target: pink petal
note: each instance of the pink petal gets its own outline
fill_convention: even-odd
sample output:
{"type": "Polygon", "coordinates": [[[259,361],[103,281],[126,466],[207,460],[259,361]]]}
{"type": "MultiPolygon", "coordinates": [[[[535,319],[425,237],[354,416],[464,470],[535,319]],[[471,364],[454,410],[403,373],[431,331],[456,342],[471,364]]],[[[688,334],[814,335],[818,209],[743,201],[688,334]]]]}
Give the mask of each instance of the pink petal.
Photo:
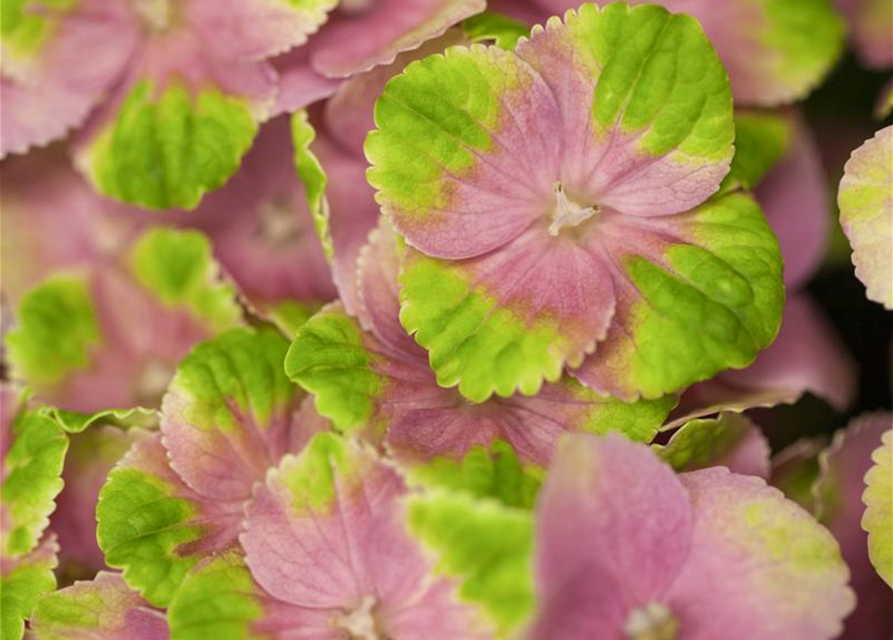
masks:
{"type": "Polygon", "coordinates": [[[293,3],[286,0],[192,0],[185,5],[186,18],[191,24],[195,33],[214,50],[216,55],[227,58],[260,60],[274,56],[302,44],[326,22],[329,8],[316,3],[293,3]]]}
{"type": "Polygon", "coordinates": [[[679,415],[709,415],[725,408],[736,410],[796,402],[806,391],[821,398],[842,412],[853,402],[856,392],[856,364],[834,329],[821,310],[805,293],[789,298],[785,307],[782,327],[774,343],[758,355],[754,363],[746,369],[723,372],[711,380],[693,385],[684,395],[678,411],[679,415]]]}
{"type": "Polygon", "coordinates": [[[2,261],[6,267],[3,277],[3,295],[15,304],[20,295],[55,271],[71,268],[89,267],[119,254],[146,220],[140,211],[99,196],[72,167],[70,159],[63,148],[54,146],[50,149],[32,152],[23,157],[8,158],[0,169],[0,179],[3,185],[3,216],[2,261]]]}
{"type": "Polygon", "coordinates": [[[835,4],[845,16],[849,24],[851,38],[854,42],[856,51],[863,64],[874,69],[883,70],[893,66],[893,36],[889,27],[893,15],[889,3],[884,0],[836,0],[835,4]]]}
{"type": "Polygon", "coordinates": [[[334,252],[333,276],[344,306],[351,315],[358,315],[360,306],[357,290],[357,261],[361,247],[365,244],[369,233],[375,226],[379,218],[379,207],[375,200],[374,190],[368,183],[365,176],[367,164],[363,157],[341,147],[327,128],[323,127],[318,130],[318,137],[312,147],[328,177],[326,196],[330,212],[329,222],[334,252]]]}
{"type": "Polygon", "coordinates": [[[691,498],[694,517],[690,553],[681,573],[666,595],[666,603],[677,618],[687,640],[746,640],[754,638],[783,638],[791,640],[830,640],[840,632],[842,620],[854,607],[853,593],[846,587],[848,571],[838,555],[838,547],[832,536],[815,522],[802,508],[786,500],[777,489],[767,487],[763,480],[750,476],[733,475],[721,467],[681,474],[681,479],[691,498]]]}
{"type": "Polygon", "coordinates": [[[274,59],[272,63],[279,76],[279,93],[271,116],[299,111],[314,103],[324,100],[336,92],[344,81],[340,79],[329,78],[316,71],[312,66],[310,60],[310,48],[305,46],[296,48],[274,59]]]}
{"type": "Polygon", "coordinates": [[[347,77],[366,71],[378,65],[391,63],[400,52],[413,50],[428,40],[441,35],[453,24],[484,10],[485,0],[373,0],[370,6],[354,10],[342,8],[333,19],[310,43],[313,67],[327,77],[347,77]]]}
{"type": "Polygon", "coordinates": [[[893,633],[893,596],[870,562],[867,551],[867,535],[860,525],[864,507],[861,497],[865,488],[864,477],[871,466],[871,454],[880,444],[882,435],[893,423],[893,414],[875,413],[856,418],[845,430],[838,431],[831,446],[821,456],[823,475],[815,489],[821,504],[821,517],[840,544],[843,556],[852,574],[852,585],[857,597],[857,609],[845,620],[844,640],[887,640],[893,633]]]}
{"type": "Polygon", "coordinates": [[[627,614],[634,608],[659,599],[673,582],[688,555],[692,522],[686,492],[670,468],[658,460],[647,447],[632,444],[621,436],[609,435],[603,438],[578,435],[568,437],[559,447],[540,497],[537,515],[537,556],[536,565],[541,601],[546,608],[540,615],[559,626],[539,627],[537,638],[555,638],[554,629],[564,629],[559,616],[548,607],[556,607],[574,617],[565,622],[570,638],[623,638],[622,631],[627,614]],[[559,593],[570,597],[575,610],[600,614],[584,618],[558,599],[559,593]],[[586,587],[585,591],[572,587],[586,587]]]}
{"type": "Polygon", "coordinates": [[[830,229],[829,188],[814,139],[802,118],[796,112],[792,112],[789,122],[791,127],[791,137],[787,152],[757,186],[755,195],[779,240],[785,264],[785,283],[789,290],[801,288],[812,277],[824,258],[830,229]]]}
{"type": "Polygon", "coordinates": [[[137,44],[138,33],[127,9],[121,3],[102,0],[84,0],[70,9],[56,13],[47,7],[47,26],[51,31],[33,58],[20,60],[5,47],[2,76],[3,109],[0,113],[0,124],[3,134],[0,144],[0,159],[11,153],[23,153],[33,146],[42,146],[66,135],[69,131],[82,125],[93,108],[103,97],[123,71],[137,44]]]}
{"type": "Polygon", "coordinates": [[[115,265],[105,265],[90,275],[90,291],[103,342],[94,346],[90,355],[90,365],[85,369],[74,371],[55,387],[40,390],[41,400],[67,410],[90,413],[112,407],[157,406],[178,363],[195,344],[211,336],[211,329],[195,318],[185,308],[170,308],[144,290],[131,276],[115,265]]]}

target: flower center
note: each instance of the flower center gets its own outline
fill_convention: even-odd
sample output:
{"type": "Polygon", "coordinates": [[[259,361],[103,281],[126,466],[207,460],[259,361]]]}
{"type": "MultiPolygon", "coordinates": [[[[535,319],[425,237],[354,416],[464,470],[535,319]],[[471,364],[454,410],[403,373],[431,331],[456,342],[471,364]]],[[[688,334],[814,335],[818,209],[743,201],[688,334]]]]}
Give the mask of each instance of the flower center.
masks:
{"type": "Polygon", "coordinates": [[[300,238],[303,232],[296,212],[290,206],[290,202],[274,201],[261,205],[259,213],[259,228],[258,233],[262,240],[273,247],[281,247],[292,243],[300,238]]]}
{"type": "Polygon", "coordinates": [[[153,31],[162,31],[166,29],[171,25],[173,17],[173,9],[171,0],[135,0],[135,10],[146,26],[153,31]]]}
{"type": "Polygon", "coordinates": [[[666,605],[656,602],[649,602],[642,606],[635,608],[629,613],[624,628],[625,636],[630,640],[676,640],[679,628],[678,621],[673,617],[670,610],[666,605]]]}
{"type": "Polygon", "coordinates": [[[174,374],[174,368],[158,360],[151,359],[143,367],[136,383],[135,392],[137,403],[146,406],[156,405],[164,394],[174,374]]]}
{"type": "Polygon", "coordinates": [[[347,632],[349,640],[389,640],[381,629],[374,611],[377,601],[371,596],[366,596],[355,610],[335,619],[335,626],[347,632]]]}
{"type": "Polygon", "coordinates": [[[600,209],[598,205],[583,207],[569,199],[560,182],[555,184],[554,190],[556,198],[556,202],[551,224],[548,229],[549,234],[556,237],[562,229],[569,227],[575,227],[579,225],[583,222],[599,213],[600,209]]]}

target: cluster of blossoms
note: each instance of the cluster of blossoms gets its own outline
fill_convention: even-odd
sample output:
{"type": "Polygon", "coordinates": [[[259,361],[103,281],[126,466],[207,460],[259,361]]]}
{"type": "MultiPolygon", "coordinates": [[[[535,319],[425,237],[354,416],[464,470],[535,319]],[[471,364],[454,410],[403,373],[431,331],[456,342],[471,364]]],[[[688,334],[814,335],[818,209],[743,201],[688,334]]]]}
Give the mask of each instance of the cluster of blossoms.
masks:
{"type": "MultiPolygon", "coordinates": [[[[858,415],[829,441],[805,436],[786,448],[769,446],[779,407],[810,395],[843,416],[854,405],[861,370],[806,287],[829,253],[829,190],[816,139],[797,103],[822,83],[842,54],[847,34],[861,64],[880,71],[893,67],[893,8],[889,0],[670,0],[597,4],[560,0],[3,0],[1,146],[3,379],[0,383],[0,628],[3,640],[833,640],[889,640],[893,627],[893,413],[880,411],[858,415]]],[[[893,311],[893,126],[886,126],[853,151],[836,188],[840,223],[868,299],[893,311]]],[[[893,89],[877,106],[881,120],[893,109],[893,89]]]]}

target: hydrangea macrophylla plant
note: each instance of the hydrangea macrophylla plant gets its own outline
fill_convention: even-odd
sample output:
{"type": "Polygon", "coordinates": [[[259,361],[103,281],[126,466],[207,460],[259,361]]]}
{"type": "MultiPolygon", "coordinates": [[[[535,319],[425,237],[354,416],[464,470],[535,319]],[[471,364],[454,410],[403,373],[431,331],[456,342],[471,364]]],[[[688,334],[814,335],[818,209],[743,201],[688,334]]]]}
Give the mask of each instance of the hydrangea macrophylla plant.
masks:
{"type": "Polygon", "coordinates": [[[852,259],[856,269],[856,275],[866,286],[868,298],[882,304],[888,309],[893,309],[893,274],[889,269],[893,256],[893,219],[890,213],[893,208],[893,167],[889,161],[893,150],[893,126],[879,130],[874,137],[855,150],[846,165],[838,194],[841,225],[853,249],[852,259]]]}
{"type": "Polygon", "coordinates": [[[108,566],[124,569],[124,579],[154,606],[166,606],[188,570],[200,559],[234,546],[241,527],[242,510],[253,486],[285,453],[298,451],[311,434],[298,413],[301,396],[298,388],[290,383],[281,369],[288,342],[274,329],[235,328],[197,346],[180,364],[162,403],[161,431],[138,440],[108,477],[97,506],[98,540],[108,566]]]}
{"type": "Polygon", "coordinates": [[[673,638],[677,640],[775,638],[798,640],[830,640],[840,632],[842,619],[853,609],[854,597],[847,586],[848,572],[834,538],[808,514],[758,478],[733,474],[717,467],[675,475],[646,448],[614,435],[599,438],[574,434],[560,445],[538,503],[536,534],[536,568],[539,611],[527,638],[554,638],[673,638]]]}
{"type": "Polygon", "coordinates": [[[63,485],[61,476],[68,440],[60,425],[45,415],[23,407],[24,397],[21,391],[5,383],[0,386],[0,497],[0,630],[4,639],[19,640],[23,634],[24,625],[38,597],[54,589],[57,582],[52,570],[56,567],[58,546],[53,536],[44,536],[56,497],[63,485]]]}
{"type": "Polygon", "coordinates": [[[257,489],[246,510],[246,530],[240,537],[245,553],[244,559],[234,552],[209,559],[191,573],[169,608],[173,637],[185,639],[215,637],[239,639],[263,635],[273,640],[295,637],[324,640],[347,637],[375,640],[456,639],[481,640],[495,637],[501,626],[510,624],[529,607],[529,600],[500,600],[500,596],[515,596],[527,581],[523,561],[530,547],[529,513],[488,502],[476,505],[466,500],[412,500],[399,474],[370,448],[332,434],[318,434],[298,456],[287,456],[257,489]],[[465,535],[481,547],[442,547],[443,536],[465,535]],[[444,516],[454,518],[450,527],[433,527],[444,516]],[[503,585],[485,571],[502,572],[503,585]],[[492,539],[497,527],[501,527],[502,541],[492,539]]]}
{"type": "Polygon", "coordinates": [[[221,280],[207,240],[196,232],[182,232],[157,227],[143,234],[114,262],[101,261],[91,269],[57,273],[23,296],[18,309],[18,326],[7,334],[5,342],[13,377],[33,387],[41,401],[52,403],[63,409],[88,413],[114,407],[157,406],[175,366],[194,344],[242,321],[232,285],[221,280]]]}
{"type": "Polygon", "coordinates": [[[507,398],[494,398],[479,404],[467,400],[456,389],[440,387],[427,362],[427,355],[400,326],[397,276],[399,259],[396,236],[385,220],[370,235],[370,240],[360,252],[356,276],[359,317],[353,319],[338,302],[325,308],[299,329],[284,363],[287,374],[315,396],[317,410],[342,430],[362,429],[375,443],[383,438],[391,452],[404,462],[421,462],[440,457],[460,459],[477,445],[487,448],[500,441],[509,443],[525,463],[547,464],[558,436],[568,431],[605,432],[616,428],[637,441],[651,441],[675,401],[674,396],[629,404],[595,393],[566,375],[558,382],[545,384],[533,398],[517,394],[507,398]]]}
{"type": "MultiPolygon", "coordinates": [[[[873,465],[865,477],[867,487],[862,497],[866,507],[862,522],[863,529],[868,532],[868,548],[869,556],[878,573],[889,586],[893,587],[893,478],[893,429],[889,429],[882,435],[882,444],[877,447],[872,454],[873,465]]],[[[893,423],[893,418],[888,413],[885,418],[888,427],[893,423]]]]}
{"type": "MultiPolygon", "coordinates": [[[[844,27],[830,0],[726,0],[720,3],[709,0],[657,0],[652,4],[659,4],[673,12],[690,14],[700,22],[728,71],[736,101],[743,105],[776,106],[804,98],[829,72],[841,53],[844,36],[844,27]]],[[[504,10],[529,23],[544,23],[550,16],[563,14],[581,4],[577,0],[501,0],[493,3],[497,10],[504,10]]],[[[634,0],[628,4],[642,4],[647,0],[634,0]]]]}
{"type": "MultiPolygon", "coordinates": [[[[861,498],[866,489],[866,474],[872,466],[872,454],[881,444],[883,434],[893,426],[893,415],[886,413],[875,413],[862,416],[854,420],[844,429],[837,432],[831,445],[818,454],[819,469],[810,489],[816,514],[837,539],[852,576],[851,583],[857,597],[857,608],[845,621],[843,640],[886,640],[893,632],[893,619],[889,614],[893,600],[893,594],[878,576],[870,561],[868,537],[860,525],[866,510],[861,498]]],[[[881,497],[876,503],[883,509],[885,500],[881,497]]],[[[808,460],[800,463],[801,468],[809,464],[808,460]]],[[[883,480],[884,473],[879,473],[876,478],[883,480]]],[[[893,500],[888,492],[886,502],[893,500]]]]}
{"type": "Polygon", "coordinates": [[[76,582],[71,586],[41,598],[38,602],[31,620],[31,632],[40,640],[69,640],[75,638],[90,638],[96,640],[168,640],[169,633],[164,613],[152,608],[133,591],[129,587],[119,574],[100,571],[93,580],[76,582]]]}
{"type": "Polygon", "coordinates": [[[783,298],[779,246],[754,200],[738,192],[707,200],[718,188],[732,161],[734,129],[727,75],[696,21],[653,6],[630,7],[617,3],[601,9],[592,3],[538,28],[511,53],[495,47],[456,48],[413,64],[390,82],[376,105],[377,130],[368,137],[365,150],[373,165],[368,174],[382,208],[411,247],[401,274],[402,323],[428,351],[438,382],[480,402],[490,394],[536,393],[543,381],[556,381],[567,364],[588,387],[627,399],[659,397],[729,367],[743,368],[776,336],[783,298]]]}

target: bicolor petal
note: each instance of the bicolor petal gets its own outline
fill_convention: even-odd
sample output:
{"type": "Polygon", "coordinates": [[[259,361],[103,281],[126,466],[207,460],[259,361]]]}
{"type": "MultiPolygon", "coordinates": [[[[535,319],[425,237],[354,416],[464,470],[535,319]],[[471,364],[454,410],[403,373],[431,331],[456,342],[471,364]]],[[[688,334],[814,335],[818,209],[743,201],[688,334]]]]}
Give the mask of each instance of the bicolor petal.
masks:
{"type": "Polygon", "coordinates": [[[889,268],[893,261],[893,165],[889,162],[893,149],[893,126],[878,131],[874,136],[853,152],[845,167],[838,194],[841,225],[853,249],[852,259],[856,269],[856,275],[866,286],[868,298],[882,304],[889,309],[893,309],[893,271],[889,268]]]}

